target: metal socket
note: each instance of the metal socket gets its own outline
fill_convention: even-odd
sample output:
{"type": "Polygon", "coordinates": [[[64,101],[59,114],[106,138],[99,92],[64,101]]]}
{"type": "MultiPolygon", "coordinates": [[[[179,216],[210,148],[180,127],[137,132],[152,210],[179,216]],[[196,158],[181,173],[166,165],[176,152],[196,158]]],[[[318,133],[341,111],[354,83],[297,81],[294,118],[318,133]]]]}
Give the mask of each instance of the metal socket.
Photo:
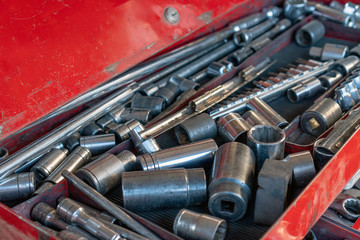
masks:
{"type": "Polygon", "coordinates": [[[314,104],[303,113],[300,120],[300,125],[303,131],[311,135],[318,137],[334,124],[337,120],[341,118],[342,114],[341,108],[339,104],[333,100],[329,98],[324,98],[314,104]]]}
{"type": "Polygon", "coordinates": [[[249,110],[242,115],[242,116],[251,126],[262,125],[271,125],[271,123],[266,120],[262,115],[257,112],[252,110],[249,110]]]}
{"type": "Polygon", "coordinates": [[[355,86],[355,82],[350,79],[346,79],[345,81],[340,84],[343,86],[345,86],[353,99],[355,103],[358,103],[360,99],[360,95],[356,85],[355,86]]]}
{"type": "Polygon", "coordinates": [[[144,96],[137,94],[132,99],[131,104],[131,108],[137,108],[150,109],[153,117],[161,113],[165,107],[166,105],[165,101],[164,99],[160,97],[148,96],[144,96]]]}
{"type": "Polygon", "coordinates": [[[130,138],[129,132],[132,130],[135,130],[139,132],[145,129],[144,127],[139,121],[135,120],[131,120],[123,124],[121,124],[116,127],[109,130],[108,133],[112,133],[115,134],[116,142],[119,143],[126,140],[130,138]]]}
{"type": "Polygon", "coordinates": [[[221,240],[225,239],[227,228],[227,224],[225,220],[209,215],[205,214],[201,214],[185,209],[181,209],[178,213],[175,219],[173,227],[173,232],[177,235],[185,239],[192,240],[221,240]]]}
{"type": "Polygon", "coordinates": [[[161,149],[157,142],[154,138],[143,139],[140,135],[138,131],[135,129],[134,129],[130,131],[129,134],[134,145],[138,151],[139,154],[151,153],[159,151],[161,149]]]}
{"type": "Polygon", "coordinates": [[[335,95],[335,97],[334,97],[336,101],[344,112],[349,110],[353,107],[354,107],[356,103],[355,102],[351,95],[346,86],[342,85],[341,85],[334,89],[335,95]]]}
{"type": "Polygon", "coordinates": [[[79,140],[81,136],[79,132],[77,132],[73,134],[65,139],[64,144],[63,142],[64,148],[65,148],[70,152],[72,152],[76,147],[80,145],[80,144],[79,140]]]}
{"type": "Polygon", "coordinates": [[[84,136],[90,136],[102,134],[106,134],[105,133],[104,129],[103,129],[94,122],[91,122],[90,124],[85,127],[81,130],[81,135],[84,136]]]}
{"type": "Polygon", "coordinates": [[[214,154],[218,148],[216,142],[212,139],[205,140],[175,147],[161,150],[156,152],[138,156],[137,159],[141,166],[142,170],[146,171],[151,170],[160,170],[172,168],[186,168],[205,167],[213,162],[214,154]]]}
{"type": "Polygon", "coordinates": [[[172,83],[168,83],[165,87],[161,88],[156,92],[154,96],[163,98],[165,101],[166,105],[170,105],[176,98],[180,92],[179,87],[176,85],[172,83]]]}
{"type": "Polygon", "coordinates": [[[120,123],[122,121],[122,115],[125,110],[125,106],[121,105],[115,108],[107,113],[107,114],[95,122],[95,123],[103,129],[105,129],[105,126],[112,122],[120,123]]]}
{"type": "Polygon", "coordinates": [[[104,194],[119,184],[121,179],[121,174],[126,171],[136,170],[137,166],[136,156],[130,151],[124,150],[116,156],[112,154],[108,153],[103,155],[94,161],[90,163],[76,171],[76,175],[81,179],[92,187],[100,193],[104,194]]]}
{"type": "Polygon", "coordinates": [[[253,151],[256,157],[256,164],[258,172],[262,168],[263,164],[266,159],[276,159],[280,160],[284,158],[285,138],[285,132],[277,127],[265,125],[258,125],[253,127],[248,131],[247,136],[247,144],[253,151]]]}
{"type": "Polygon", "coordinates": [[[37,180],[43,180],[47,178],[64,160],[66,157],[69,151],[66,149],[56,149],[54,148],[40,158],[40,159],[31,169],[32,173],[33,171],[37,180]]]}
{"type": "Polygon", "coordinates": [[[102,135],[88,136],[84,136],[80,137],[80,146],[86,148],[90,151],[92,156],[96,156],[103,153],[112,148],[116,145],[116,141],[115,136],[114,134],[104,134],[102,135]]]}
{"type": "Polygon", "coordinates": [[[209,75],[213,77],[220,76],[227,72],[228,71],[227,67],[223,64],[218,62],[213,62],[208,66],[207,71],[208,75],[209,75]]]}
{"type": "Polygon", "coordinates": [[[150,211],[158,209],[184,207],[198,205],[206,201],[206,178],[204,170],[199,168],[194,169],[172,169],[155,171],[125,172],[122,175],[122,191],[124,206],[127,209],[131,211],[150,211]]]}
{"type": "Polygon", "coordinates": [[[322,86],[326,89],[328,89],[340,80],[341,80],[343,76],[339,71],[333,70],[332,70],[320,76],[319,79],[321,82],[322,86]]]}
{"type": "Polygon", "coordinates": [[[296,31],[295,38],[297,44],[304,47],[309,46],[319,41],[320,39],[324,37],[325,33],[325,27],[321,22],[316,20],[312,20],[312,21],[306,24],[296,31]]]}
{"type": "Polygon", "coordinates": [[[315,9],[313,12],[314,15],[317,16],[336,22],[343,24],[345,26],[351,27],[353,26],[355,21],[354,16],[350,16],[338,10],[322,4],[318,3],[315,5],[315,9]]]}
{"type": "Polygon", "coordinates": [[[287,121],[264,101],[263,100],[256,97],[251,99],[248,103],[248,107],[253,110],[256,111],[265,118],[269,122],[274,126],[281,127],[285,127],[288,123],[287,121]]]}
{"type": "Polygon", "coordinates": [[[35,181],[35,176],[33,172],[26,172],[24,173],[14,174],[0,181],[0,202],[14,201],[16,200],[25,199],[31,196],[31,195],[35,190],[36,186],[35,181]]]}
{"type": "Polygon", "coordinates": [[[294,22],[301,20],[304,16],[306,12],[306,6],[307,0],[286,0],[284,4],[284,13],[285,17],[293,21],[294,22]]]}
{"type": "Polygon", "coordinates": [[[89,239],[84,236],[76,233],[75,233],[71,231],[70,231],[65,230],[61,231],[56,235],[63,240],[86,240],[89,239]]]}
{"type": "Polygon", "coordinates": [[[187,79],[186,78],[175,75],[170,78],[169,82],[176,85],[180,91],[181,92],[185,92],[192,89],[198,89],[199,85],[198,83],[191,80],[187,79]]]}
{"type": "Polygon", "coordinates": [[[210,115],[206,113],[202,113],[189,119],[183,122],[175,127],[175,135],[179,144],[184,144],[193,142],[210,138],[215,138],[217,134],[217,127],[215,122],[210,115]]]}
{"type": "Polygon", "coordinates": [[[134,109],[126,108],[122,115],[122,120],[125,122],[132,120],[136,120],[143,124],[144,124],[151,120],[152,116],[151,114],[151,110],[147,109],[135,108],[134,109]]]}
{"type": "Polygon", "coordinates": [[[326,61],[332,59],[336,60],[341,59],[347,56],[349,50],[348,46],[337,44],[326,43],[323,47],[324,48],[316,47],[311,47],[309,51],[309,55],[312,57],[317,57],[321,59],[322,61],[326,61]]]}
{"type": "Polygon", "coordinates": [[[8,158],[9,156],[8,150],[6,148],[2,147],[0,147],[0,162],[8,158]]]}
{"type": "Polygon", "coordinates": [[[358,45],[350,49],[349,55],[354,55],[360,58],[360,44],[358,44],[358,45]]]}
{"type": "Polygon", "coordinates": [[[311,97],[315,95],[321,91],[322,90],[324,90],[322,86],[321,82],[318,78],[314,77],[311,78],[287,90],[287,96],[290,102],[294,102],[292,103],[298,102],[311,97]]]}
{"type": "Polygon", "coordinates": [[[208,207],[212,215],[228,220],[234,221],[243,217],[246,212],[248,203],[252,195],[252,188],[255,175],[255,155],[249,147],[240,143],[233,142],[231,143],[226,143],[219,147],[214,160],[209,188],[209,196],[208,207]]]}
{"type": "Polygon", "coordinates": [[[342,59],[337,60],[329,69],[330,70],[334,70],[338,71],[344,76],[350,73],[356,68],[360,61],[360,60],[357,56],[351,55],[347,57],[342,59]]]}
{"type": "Polygon", "coordinates": [[[245,142],[246,140],[246,135],[247,131],[251,128],[250,124],[243,119],[239,114],[235,113],[228,113],[220,118],[217,123],[219,135],[227,142],[235,142],[233,141],[241,142],[245,142]]]}
{"type": "Polygon", "coordinates": [[[360,74],[355,74],[356,71],[354,71],[351,73],[353,74],[346,78],[348,79],[345,80],[349,81],[353,81],[354,82],[357,89],[359,90],[360,88],[360,74]]]}

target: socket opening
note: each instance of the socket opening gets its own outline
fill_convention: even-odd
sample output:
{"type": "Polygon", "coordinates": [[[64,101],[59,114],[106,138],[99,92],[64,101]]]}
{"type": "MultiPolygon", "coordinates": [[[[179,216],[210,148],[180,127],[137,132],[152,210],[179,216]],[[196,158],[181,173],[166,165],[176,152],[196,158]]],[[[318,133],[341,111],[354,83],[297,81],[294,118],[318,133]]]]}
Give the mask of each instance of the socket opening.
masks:
{"type": "Polygon", "coordinates": [[[346,199],[344,203],[344,207],[346,211],[347,211],[352,215],[359,216],[360,214],[360,204],[359,200],[355,199],[346,199]]]}
{"type": "Polygon", "coordinates": [[[47,178],[47,175],[43,173],[40,169],[36,168],[35,170],[34,168],[34,172],[36,179],[41,180],[43,180],[47,178]]]}
{"type": "Polygon", "coordinates": [[[306,120],[305,126],[309,132],[311,132],[317,129],[321,126],[319,122],[314,118],[309,119],[307,122],[306,120]]]}
{"type": "Polygon", "coordinates": [[[221,200],[220,205],[220,211],[232,214],[235,212],[235,203],[233,201],[221,200]]]}
{"type": "Polygon", "coordinates": [[[297,102],[298,100],[298,96],[294,90],[293,89],[289,89],[287,92],[287,96],[290,101],[293,102],[297,102]]]}
{"type": "Polygon", "coordinates": [[[282,140],[285,136],[282,130],[275,128],[271,126],[265,125],[260,125],[253,127],[250,131],[250,136],[255,140],[262,143],[274,143],[282,140]]]}
{"type": "Polygon", "coordinates": [[[220,225],[218,227],[216,231],[215,235],[213,239],[218,240],[226,239],[225,238],[225,237],[227,229],[227,225],[225,221],[222,221],[220,225]]]}
{"type": "Polygon", "coordinates": [[[6,148],[0,147],[0,160],[2,160],[8,157],[8,150],[6,148]]]}
{"type": "Polygon", "coordinates": [[[180,125],[179,126],[175,128],[175,134],[179,144],[185,144],[190,143],[190,140],[188,134],[184,128],[180,125]]]}

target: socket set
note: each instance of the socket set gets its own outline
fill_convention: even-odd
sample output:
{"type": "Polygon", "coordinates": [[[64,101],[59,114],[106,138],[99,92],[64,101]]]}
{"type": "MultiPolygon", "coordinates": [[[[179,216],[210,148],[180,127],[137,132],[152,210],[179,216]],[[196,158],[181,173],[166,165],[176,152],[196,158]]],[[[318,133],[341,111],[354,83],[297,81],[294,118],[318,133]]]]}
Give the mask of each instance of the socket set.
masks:
{"type": "MultiPolygon", "coordinates": [[[[322,224],[331,219],[355,232],[349,238],[360,236],[357,226],[360,213],[360,172],[351,178],[347,175],[337,187],[338,192],[319,189],[319,199],[326,199],[325,205],[310,198],[312,212],[300,204],[310,199],[305,197],[325,175],[327,170],[345,158],[344,150],[355,137],[360,123],[360,49],[358,5],[351,3],[341,4],[334,1],[328,6],[318,2],[289,0],[278,6],[270,6],[231,23],[224,28],[172,51],[158,56],[134,68],[131,74],[142,76],[140,80],[121,86],[129,76],[123,74],[63,106],[57,113],[92,100],[94,94],[109,93],[72,118],[10,155],[4,143],[0,149],[0,202],[29,220],[30,224],[47,236],[63,239],[259,239],[284,238],[294,236],[299,239],[322,239],[327,237],[315,223],[322,224]],[[299,216],[291,226],[295,231],[287,230],[281,233],[282,225],[291,214],[299,216]],[[332,36],[349,29],[349,36],[339,39],[332,36]],[[345,180],[348,184],[340,195],[341,185],[345,180]],[[297,228],[297,221],[306,222],[303,228],[297,228]],[[296,206],[302,206],[300,213],[296,206]],[[309,215],[302,219],[302,213],[309,215]],[[115,83],[119,88],[114,91],[115,83]]],[[[316,190],[310,196],[316,197],[316,190]]]]}

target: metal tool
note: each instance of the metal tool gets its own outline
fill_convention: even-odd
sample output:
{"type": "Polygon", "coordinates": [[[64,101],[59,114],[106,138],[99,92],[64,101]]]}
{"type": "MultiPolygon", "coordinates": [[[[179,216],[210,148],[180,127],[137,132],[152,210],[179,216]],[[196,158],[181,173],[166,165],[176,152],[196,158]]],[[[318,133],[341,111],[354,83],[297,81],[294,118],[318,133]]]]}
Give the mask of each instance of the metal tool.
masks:
{"type": "Polygon", "coordinates": [[[193,169],[171,169],[155,171],[125,172],[122,175],[122,192],[124,207],[127,209],[134,211],[149,211],[159,209],[174,207],[185,207],[198,205],[206,201],[206,179],[204,170],[200,168],[193,169]]]}
{"type": "Polygon", "coordinates": [[[354,100],[351,95],[346,86],[342,85],[341,85],[334,89],[335,95],[335,97],[334,97],[336,101],[340,106],[342,110],[343,111],[345,112],[351,109],[356,104],[354,100]]]}
{"type": "Polygon", "coordinates": [[[86,238],[86,237],[76,233],[70,231],[64,230],[61,231],[56,235],[60,238],[64,240],[86,240],[89,238],[86,238]]]}
{"type": "Polygon", "coordinates": [[[257,112],[252,110],[248,110],[241,116],[251,125],[249,126],[264,125],[270,125],[272,124],[265,119],[261,114],[257,112]]]}
{"type": "Polygon", "coordinates": [[[76,188],[105,210],[118,219],[132,230],[150,239],[155,240],[161,240],[149,230],[142,225],[137,221],[135,220],[125,212],[116,205],[104,197],[99,193],[95,190],[82,181],[69,171],[66,170],[61,173],[65,179],[76,188]]]}
{"type": "Polygon", "coordinates": [[[122,119],[122,115],[125,110],[125,108],[123,104],[122,104],[120,105],[119,105],[110,111],[108,112],[102,117],[96,121],[96,124],[100,126],[103,130],[105,127],[105,126],[111,122],[121,123],[123,121],[122,119]]]}
{"type": "Polygon", "coordinates": [[[215,121],[206,113],[202,113],[189,119],[183,122],[175,127],[175,135],[179,144],[184,144],[210,138],[215,138],[217,134],[217,127],[215,121]]]}
{"type": "Polygon", "coordinates": [[[80,146],[86,148],[90,151],[92,156],[96,156],[101,154],[112,148],[116,145],[115,135],[110,133],[111,134],[106,134],[91,136],[84,136],[80,137],[80,146]]]}
{"type": "Polygon", "coordinates": [[[158,115],[165,107],[165,102],[164,98],[158,97],[148,96],[144,96],[137,94],[132,98],[131,104],[131,108],[140,108],[149,109],[151,110],[151,114],[154,116],[158,115]]]}
{"type": "Polygon", "coordinates": [[[207,68],[207,74],[213,77],[220,76],[227,72],[228,72],[228,68],[223,64],[218,62],[212,62],[207,68]]]}
{"type": "Polygon", "coordinates": [[[66,157],[69,151],[66,149],[58,149],[54,148],[49,152],[40,158],[40,159],[31,169],[32,173],[33,171],[37,180],[43,180],[47,178],[63,161],[66,157]]]}
{"type": "Polygon", "coordinates": [[[79,140],[81,136],[79,132],[75,132],[75,133],[71,135],[65,139],[63,144],[66,149],[71,152],[78,146],[80,145],[80,144],[79,140]]]}
{"type": "Polygon", "coordinates": [[[81,135],[84,136],[92,136],[101,134],[105,134],[105,133],[104,129],[99,126],[94,122],[91,122],[91,123],[84,127],[81,131],[81,135]]]}
{"type": "Polygon", "coordinates": [[[321,22],[316,20],[312,20],[312,21],[308,23],[303,26],[296,32],[295,37],[296,42],[301,46],[306,47],[304,46],[309,46],[317,42],[322,38],[324,37],[325,33],[325,27],[321,22]]]}
{"type": "Polygon", "coordinates": [[[354,47],[350,49],[349,55],[354,55],[360,58],[360,44],[359,44],[354,47]]]}
{"type": "Polygon", "coordinates": [[[6,148],[2,147],[0,147],[0,162],[8,158],[9,156],[8,150],[6,148]]]}
{"type": "Polygon", "coordinates": [[[360,62],[360,59],[357,57],[353,55],[351,55],[347,57],[342,59],[337,60],[331,67],[330,70],[335,70],[341,72],[344,76],[348,74],[357,67],[357,66],[360,62]]]}
{"type": "Polygon", "coordinates": [[[212,214],[221,218],[234,221],[243,217],[246,212],[248,203],[250,200],[252,193],[252,189],[255,172],[255,158],[254,154],[250,148],[243,144],[234,142],[226,143],[219,147],[218,151],[216,153],[213,165],[209,189],[209,195],[208,208],[212,214]]]}
{"type": "Polygon", "coordinates": [[[343,11],[344,7],[344,4],[342,4],[339,2],[334,0],[330,2],[329,6],[333,8],[338,10],[343,11]]]}
{"type": "Polygon", "coordinates": [[[334,124],[337,120],[341,118],[342,114],[341,108],[339,104],[333,100],[329,98],[324,98],[319,101],[315,103],[302,114],[300,121],[300,125],[303,131],[311,135],[318,137],[334,124]]]}
{"type": "Polygon", "coordinates": [[[141,131],[144,130],[144,127],[139,121],[135,120],[131,120],[123,124],[121,124],[109,130],[108,133],[112,133],[115,134],[116,142],[119,143],[126,140],[130,138],[130,136],[129,134],[131,130],[141,131]]]}
{"type": "Polygon", "coordinates": [[[289,89],[288,88],[287,95],[288,99],[292,102],[298,102],[305,99],[309,98],[315,95],[324,89],[322,86],[321,81],[317,78],[313,77],[309,79],[289,89]]]}
{"type": "Polygon", "coordinates": [[[264,163],[260,171],[257,179],[258,187],[256,194],[255,204],[254,219],[255,224],[261,224],[270,226],[278,219],[285,209],[287,205],[287,197],[289,185],[291,182],[293,173],[286,162],[275,160],[267,159],[264,163]]]}
{"type": "Polygon", "coordinates": [[[81,235],[86,237],[87,239],[92,240],[96,240],[97,238],[91,235],[91,234],[84,230],[76,226],[72,225],[69,224],[65,222],[56,214],[56,210],[54,208],[47,204],[42,202],[40,202],[35,205],[31,211],[31,218],[34,220],[38,221],[42,224],[48,227],[52,228],[56,230],[65,230],[73,232],[81,235]]]}
{"type": "Polygon", "coordinates": [[[315,5],[315,9],[313,12],[314,15],[317,16],[336,22],[343,24],[345,26],[351,27],[353,26],[355,21],[353,16],[350,16],[338,10],[322,4],[320,3],[316,3],[315,5]]]}
{"type": "Polygon", "coordinates": [[[353,81],[355,85],[358,90],[360,89],[360,74],[355,73],[357,72],[357,70],[353,70],[355,71],[352,71],[352,75],[349,76],[345,79],[348,81],[353,81]]]}
{"type": "Polygon", "coordinates": [[[121,174],[126,171],[136,170],[137,168],[136,156],[128,150],[125,150],[120,153],[115,156],[115,155],[109,153],[104,154],[94,161],[91,162],[85,166],[77,170],[75,174],[84,181],[99,192],[99,193],[104,194],[119,184],[121,179],[121,174]]]}
{"type": "Polygon", "coordinates": [[[360,200],[350,195],[344,193],[340,193],[340,194],[334,201],[330,206],[330,208],[336,211],[341,214],[344,218],[350,221],[355,222],[360,216],[360,200]]]}
{"type": "Polygon", "coordinates": [[[64,170],[67,170],[71,172],[74,172],[81,167],[88,163],[91,157],[92,156],[90,151],[86,148],[79,146],[73,151],[70,154],[45,180],[43,184],[34,192],[34,195],[40,194],[50,188],[55,184],[59,182],[63,179],[62,175],[61,175],[64,170]]]}
{"type": "Polygon", "coordinates": [[[227,224],[225,220],[212,216],[205,214],[201,214],[185,209],[181,209],[178,213],[174,221],[173,230],[175,234],[185,239],[194,240],[221,240],[225,239],[227,228],[227,224]]]}
{"type": "Polygon", "coordinates": [[[68,198],[61,200],[56,209],[57,214],[67,222],[71,224],[76,224],[80,226],[95,236],[101,239],[106,240],[117,240],[122,239],[119,234],[114,231],[106,226],[101,222],[95,218],[88,215],[82,207],[75,202],[68,198]]]}
{"type": "Polygon", "coordinates": [[[246,136],[247,132],[251,127],[251,125],[242,118],[239,114],[235,113],[230,113],[221,117],[217,122],[219,135],[227,142],[233,142],[235,141],[245,143],[246,141],[246,136]]]}
{"type": "Polygon", "coordinates": [[[130,131],[129,134],[134,145],[138,151],[139,154],[151,153],[159,151],[161,149],[157,142],[154,138],[143,138],[137,130],[138,129],[134,129],[130,131]]]}
{"type": "Polygon", "coordinates": [[[0,181],[0,202],[14,201],[17,200],[21,199],[25,199],[31,196],[31,195],[35,190],[36,186],[35,181],[35,176],[33,172],[24,172],[26,173],[21,173],[12,175],[0,181]]]}
{"type": "Polygon", "coordinates": [[[347,56],[349,50],[348,46],[337,44],[326,43],[323,47],[324,48],[318,47],[314,47],[314,46],[310,48],[309,55],[312,57],[317,57],[321,59],[322,61],[326,61],[332,59],[336,60],[341,59],[347,56]]]}
{"type": "Polygon", "coordinates": [[[285,141],[285,132],[277,127],[265,125],[258,125],[253,127],[248,131],[247,136],[247,145],[251,148],[254,153],[256,157],[256,164],[258,172],[262,167],[265,159],[279,159],[277,160],[283,159],[284,155],[285,141]]]}
{"type": "Polygon", "coordinates": [[[353,99],[355,103],[358,103],[360,99],[360,95],[357,87],[354,81],[351,80],[353,79],[346,79],[345,81],[340,84],[341,85],[346,86],[347,89],[353,99]]]}
{"type": "Polygon", "coordinates": [[[333,70],[324,74],[317,78],[321,81],[322,86],[326,89],[328,89],[340,80],[341,80],[343,76],[339,71],[333,70]]]}
{"type": "Polygon", "coordinates": [[[284,3],[284,13],[285,17],[295,22],[301,20],[304,16],[306,12],[306,6],[307,0],[286,0],[284,3]]]}
{"type": "Polygon", "coordinates": [[[159,170],[173,168],[187,168],[204,167],[213,163],[214,154],[218,148],[218,147],[214,140],[210,139],[200,141],[178,146],[171,148],[161,150],[154,153],[150,153],[143,155],[138,156],[137,159],[141,166],[142,170],[146,171],[151,170],[159,170]]]}
{"type": "Polygon", "coordinates": [[[154,95],[154,96],[163,98],[165,102],[166,106],[171,104],[176,98],[180,92],[179,88],[177,85],[172,83],[168,83],[165,87],[160,88],[154,95]]]}

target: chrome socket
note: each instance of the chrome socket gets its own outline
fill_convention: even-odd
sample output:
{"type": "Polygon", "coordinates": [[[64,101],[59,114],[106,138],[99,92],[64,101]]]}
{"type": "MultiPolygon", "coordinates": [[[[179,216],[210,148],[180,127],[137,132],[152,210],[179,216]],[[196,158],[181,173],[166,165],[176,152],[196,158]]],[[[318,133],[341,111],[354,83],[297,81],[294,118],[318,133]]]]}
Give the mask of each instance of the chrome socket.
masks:
{"type": "Polygon", "coordinates": [[[215,121],[206,113],[202,113],[189,119],[183,122],[175,127],[175,135],[179,144],[184,144],[193,142],[210,138],[215,138],[217,134],[217,127],[215,121]]]}
{"type": "Polygon", "coordinates": [[[357,57],[353,55],[351,55],[347,57],[342,59],[337,60],[329,69],[330,70],[335,70],[340,72],[344,76],[352,72],[357,66],[360,62],[360,59],[357,57]]]}
{"type": "Polygon", "coordinates": [[[254,153],[256,157],[256,162],[257,169],[259,172],[264,163],[265,159],[276,159],[280,160],[284,158],[285,139],[285,135],[284,131],[277,127],[265,125],[258,125],[253,127],[248,131],[247,136],[247,145],[251,148],[254,153]]]}
{"type": "Polygon", "coordinates": [[[343,11],[344,7],[344,5],[337,1],[334,0],[330,2],[329,6],[333,8],[338,10],[343,11]]]}
{"type": "Polygon", "coordinates": [[[166,105],[165,101],[163,98],[159,97],[148,96],[144,96],[137,94],[132,99],[131,104],[131,108],[135,108],[150,109],[153,117],[161,113],[165,107],[166,105]]]}
{"type": "Polygon", "coordinates": [[[108,133],[112,133],[115,134],[116,142],[119,143],[126,140],[130,138],[129,132],[132,130],[137,130],[135,131],[139,132],[145,129],[144,127],[139,121],[135,120],[131,120],[123,124],[118,125],[118,126],[109,130],[108,133]]]}
{"type": "Polygon", "coordinates": [[[256,111],[265,118],[269,122],[273,125],[279,127],[283,127],[287,125],[288,123],[286,120],[273,109],[264,101],[263,100],[256,97],[251,99],[248,103],[248,107],[252,110],[256,111]]]}
{"type": "Polygon", "coordinates": [[[314,77],[311,78],[287,90],[287,97],[289,101],[295,103],[311,97],[315,95],[324,89],[322,86],[321,82],[318,78],[314,77]]]}
{"type": "Polygon", "coordinates": [[[104,129],[103,129],[94,122],[91,122],[91,123],[82,129],[80,133],[81,133],[82,136],[90,136],[102,134],[106,134],[105,133],[104,129]]]}
{"type": "Polygon", "coordinates": [[[63,161],[66,157],[69,151],[66,149],[58,149],[54,148],[40,158],[40,159],[31,169],[32,173],[33,171],[37,180],[43,180],[47,178],[63,161]]]}
{"type": "Polygon", "coordinates": [[[360,89],[360,75],[356,74],[355,76],[354,73],[355,71],[352,72],[353,75],[351,75],[348,77],[347,77],[346,81],[350,81],[354,82],[355,85],[358,90],[360,89]]]}
{"type": "Polygon", "coordinates": [[[124,113],[125,109],[126,108],[122,105],[120,105],[107,113],[107,114],[95,122],[95,123],[103,129],[104,129],[106,125],[110,123],[110,122],[114,122],[119,123],[123,121],[122,118],[122,114],[124,113]]]}
{"type": "Polygon", "coordinates": [[[322,4],[318,3],[315,5],[315,9],[313,12],[314,15],[320,17],[339,23],[345,26],[352,27],[354,24],[355,20],[353,16],[350,16],[338,10],[322,4]]]}
{"type": "Polygon", "coordinates": [[[175,147],[161,150],[154,153],[151,153],[138,156],[137,159],[141,166],[142,170],[146,171],[151,170],[160,170],[172,168],[186,168],[205,167],[213,162],[214,154],[218,148],[218,147],[214,140],[210,139],[205,140],[175,147]]]}
{"type": "Polygon", "coordinates": [[[90,163],[76,171],[77,176],[96,190],[103,195],[112,189],[120,183],[121,178],[121,174],[126,171],[137,170],[137,165],[136,156],[129,151],[125,150],[118,155],[108,154],[104,154],[94,161],[90,163]]]}
{"type": "Polygon", "coordinates": [[[226,143],[219,147],[218,151],[216,153],[213,165],[209,189],[209,196],[208,207],[212,215],[228,220],[234,221],[243,217],[246,212],[248,203],[252,194],[252,189],[255,172],[255,156],[251,149],[245,145],[240,143],[233,142],[231,143],[226,143]]]}
{"type": "Polygon", "coordinates": [[[176,75],[170,78],[169,83],[171,83],[177,86],[180,92],[185,92],[192,89],[196,89],[200,86],[199,85],[198,83],[176,75]]]}
{"type": "Polygon", "coordinates": [[[271,125],[271,123],[269,122],[262,116],[257,112],[252,110],[249,110],[243,114],[242,117],[248,122],[250,126],[263,125],[271,125]]]}
{"type": "Polygon", "coordinates": [[[354,47],[351,49],[350,50],[349,56],[350,55],[354,55],[360,58],[360,44],[358,44],[358,45],[354,47]]]}
{"type": "Polygon", "coordinates": [[[286,0],[284,4],[284,14],[286,18],[291,20],[294,22],[301,20],[304,16],[306,12],[306,8],[307,0],[286,0]]]}
{"type": "Polygon", "coordinates": [[[206,178],[204,170],[200,168],[194,169],[173,169],[153,171],[124,172],[122,175],[122,191],[124,206],[127,210],[139,212],[144,211],[150,211],[158,209],[193,206],[198,205],[206,201],[206,178]]]}
{"type": "Polygon", "coordinates": [[[138,151],[139,154],[151,153],[159,151],[161,149],[157,142],[154,138],[143,139],[140,135],[138,131],[135,129],[134,129],[130,131],[129,134],[134,145],[138,151]]]}
{"type": "Polygon", "coordinates": [[[207,71],[208,75],[213,77],[220,76],[227,72],[228,71],[227,67],[223,64],[218,62],[213,62],[208,66],[207,71]]]}
{"type": "Polygon", "coordinates": [[[31,196],[31,194],[35,191],[36,185],[35,180],[35,176],[33,172],[26,172],[24,173],[14,174],[0,181],[0,202],[14,201],[16,200],[25,199],[31,196]]]}
{"type": "Polygon", "coordinates": [[[311,47],[309,53],[310,56],[319,58],[323,61],[331,60],[332,59],[336,60],[344,58],[347,56],[349,49],[348,47],[344,45],[327,43],[322,47],[324,48],[316,47],[311,47]]]}
{"type": "Polygon", "coordinates": [[[239,114],[235,113],[228,113],[220,118],[217,123],[219,135],[227,142],[235,142],[233,141],[241,142],[245,142],[246,140],[246,134],[251,127],[249,123],[244,120],[239,114]]]}
{"type": "Polygon", "coordinates": [[[159,89],[154,95],[154,96],[163,98],[167,106],[171,104],[176,98],[179,94],[180,92],[178,86],[172,83],[168,83],[165,87],[159,89]]]}
{"type": "Polygon", "coordinates": [[[71,152],[78,146],[80,145],[80,144],[79,140],[81,136],[79,132],[77,132],[71,135],[67,138],[65,140],[63,144],[66,149],[71,152]]]}
{"type": "Polygon", "coordinates": [[[341,108],[339,104],[333,100],[329,98],[324,98],[314,104],[309,108],[301,115],[300,124],[301,127],[304,132],[314,136],[318,137],[334,124],[337,120],[341,118],[342,114],[341,108]]]}
{"type": "Polygon", "coordinates": [[[221,240],[225,239],[227,228],[227,224],[225,220],[212,216],[205,214],[201,214],[185,209],[180,210],[175,219],[173,227],[173,232],[177,235],[185,239],[192,240],[221,240]]]}
{"type": "Polygon", "coordinates": [[[325,33],[325,27],[321,22],[316,20],[312,20],[312,21],[306,24],[296,31],[295,38],[297,44],[304,47],[309,46],[319,41],[320,39],[324,37],[325,33]]]}
{"type": "Polygon", "coordinates": [[[341,85],[334,89],[335,93],[335,97],[334,97],[336,101],[344,112],[350,110],[356,104],[354,100],[351,95],[346,86],[342,85],[341,85]]]}
{"type": "Polygon", "coordinates": [[[86,148],[90,151],[92,156],[96,156],[101,154],[112,148],[116,145],[116,141],[115,136],[114,134],[104,134],[102,135],[88,136],[84,136],[80,137],[80,146],[86,148]]]}
{"type": "Polygon", "coordinates": [[[343,75],[338,71],[332,70],[320,76],[319,79],[320,80],[322,85],[325,89],[329,89],[331,87],[340,80],[342,79],[343,75]]]}
{"type": "Polygon", "coordinates": [[[136,120],[143,124],[144,124],[151,120],[152,116],[151,114],[151,110],[147,109],[136,108],[132,109],[126,108],[122,115],[122,120],[125,122],[132,120],[136,120]]]}
{"type": "Polygon", "coordinates": [[[360,99],[360,95],[358,90],[354,82],[350,79],[345,79],[347,80],[343,82],[339,85],[345,86],[350,94],[356,105],[358,103],[360,99]]]}
{"type": "Polygon", "coordinates": [[[8,158],[9,156],[8,150],[6,148],[2,147],[0,147],[0,162],[8,158]]]}

